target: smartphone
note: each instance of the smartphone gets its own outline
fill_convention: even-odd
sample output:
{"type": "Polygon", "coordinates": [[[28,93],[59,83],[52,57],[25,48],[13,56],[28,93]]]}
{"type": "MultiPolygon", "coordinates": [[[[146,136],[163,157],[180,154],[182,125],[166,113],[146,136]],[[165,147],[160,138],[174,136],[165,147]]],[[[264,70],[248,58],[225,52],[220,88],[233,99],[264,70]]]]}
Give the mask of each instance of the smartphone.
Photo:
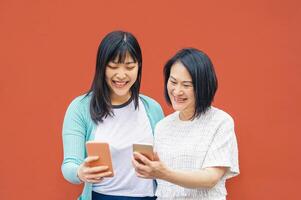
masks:
{"type": "Polygon", "coordinates": [[[136,143],[134,144],[133,145],[133,152],[138,152],[147,157],[148,159],[153,161],[154,159],[153,145],[152,144],[142,143],[136,143]]]}
{"type": "Polygon", "coordinates": [[[109,145],[108,143],[99,142],[95,141],[89,141],[87,142],[86,143],[86,147],[88,156],[98,156],[99,158],[99,159],[90,163],[90,166],[94,167],[97,166],[108,166],[108,170],[106,171],[110,171],[113,173],[110,175],[106,177],[112,177],[114,176],[113,167],[110,150],[109,145]]]}

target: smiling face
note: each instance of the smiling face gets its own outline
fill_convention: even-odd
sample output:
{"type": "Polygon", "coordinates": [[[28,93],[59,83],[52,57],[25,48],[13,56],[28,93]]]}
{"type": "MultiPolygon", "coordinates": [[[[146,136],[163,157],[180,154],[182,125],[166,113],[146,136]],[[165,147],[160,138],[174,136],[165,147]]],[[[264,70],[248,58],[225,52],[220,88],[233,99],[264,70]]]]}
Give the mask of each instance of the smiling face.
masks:
{"type": "Polygon", "coordinates": [[[129,100],[131,96],[131,92],[130,89],[133,85],[137,79],[138,71],[138,63],[134,61],[134,60],[130,55],[128,52],[123,63],[118,63],[118,56],[113,60],[108,63],[106,67],[105,76],[106,82],[109,87],[111,100],[112,105],[119,105],[124,103],[129,100]]]}
{"type": "Polygon", "coordinates": [[[191,76],[190,75],[188,71],[185,67],[181,62],[175,62],[172,66],[170,72],[169,78],[167,84],[167,89],[168,93],[173,109],[177,111],[180,111],[180,119],[183,120],[188,120],[193,116],[195,109],[195,98],[194,89],[191,76]]]}

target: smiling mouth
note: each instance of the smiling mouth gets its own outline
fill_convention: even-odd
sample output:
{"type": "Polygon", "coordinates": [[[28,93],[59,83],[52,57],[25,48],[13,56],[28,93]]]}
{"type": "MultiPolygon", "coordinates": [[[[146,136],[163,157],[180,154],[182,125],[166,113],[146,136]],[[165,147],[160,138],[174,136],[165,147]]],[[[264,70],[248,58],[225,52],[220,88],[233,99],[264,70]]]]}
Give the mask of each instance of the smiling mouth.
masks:
{"type": "Polygon", "coordinates": [[[188,98],[183,98],[175,97],[173,98],[176,103],[185,103],[187,99],[188,98]]]}
{"type": "Polygon", "coordinates": [[[112,85],[117,88],[121,88],[125,87],[128,83],[130,81],[116,81],[112,80],[112,85]]]}

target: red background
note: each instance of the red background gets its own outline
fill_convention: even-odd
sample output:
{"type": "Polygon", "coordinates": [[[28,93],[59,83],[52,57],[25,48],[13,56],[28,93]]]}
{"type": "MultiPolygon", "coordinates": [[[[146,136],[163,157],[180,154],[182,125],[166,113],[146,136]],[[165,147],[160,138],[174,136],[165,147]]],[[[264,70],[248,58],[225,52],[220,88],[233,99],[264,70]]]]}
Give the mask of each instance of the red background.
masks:
{"type": "Polygon", "coordinates": [[[300,190],[301,166],[300,152],[301,140],[300,129],[301,93],[300,88],[301,44],[300,40],[301,30],[301,2],[296,0],[199,1],[195,0],[151,1],[132,0],[124,1],[61,1],[57,0],[45,1],[30,1],[0,0],[0,106],[1,136],[0,189],[1,199],[75,199],[81,191],[81,187],[70,184],[63,179],[60,169],[63,154],[61,136],[62,122],[66,108],[74,97],[85,92],[90,86],[94,72],[97,47],[99,42],[105,34],[113,30],[122,29],[134,33],[140,42],[143,52],[144,62],[142,92],[154,98],[161,103],[166,114],[172,112],[163,99],[163,85],[162,68],[167,59],[181,48],[191,46],[204,50],[212,59],[218,75],[220,85],[214,105],[230,113],[235,120],[239,149],[241,175],[228,181],[228,200],[280,199],[301,200],[300,190]]]}

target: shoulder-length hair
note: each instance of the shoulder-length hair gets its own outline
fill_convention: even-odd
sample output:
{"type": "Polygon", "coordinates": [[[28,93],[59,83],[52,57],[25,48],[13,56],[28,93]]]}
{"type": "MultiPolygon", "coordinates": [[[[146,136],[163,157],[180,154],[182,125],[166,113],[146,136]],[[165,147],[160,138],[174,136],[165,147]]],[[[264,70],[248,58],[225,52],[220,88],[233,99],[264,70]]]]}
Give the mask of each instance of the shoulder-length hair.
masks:
{"type": "Polygon", "coordinates": [[[142,70],[142,55],[140,46],[137,40],[134,35],[128,32],[120,31],[114,31],[107,34],[103,39],[99,45],[97,53],[96,64],[96,68],[94,78],[90,89],[87,94],[87,97],[91,92],[90,110],[90,114],[92,119],[96,124],[99,122],[103,122],[103,119],[109,115],[113,117],[112,106],[110,96],[110,91],[105,79],[105,74],[106,68],[109,62],[118,59],[118,63],[124,63],[127,53],[131,56],[134,61],[138,63],[138,72],[137,79],[131,88],[131,100],[134,100],[135,110],[138,106],[138,102],[140,86],[142,70]]]}
{"type": "Polygon", "coordinates": [[[203,52],[197,49],[193,48],[186,48],[179,51],[169,60],[167,62],[164,67],[164,92],[165,98],[168,104],[171,105],[171,102],[168,93],[167,88],[167,84],[172,66],[177,62],[182,63],[189,73],[192,79],[193,86],[194,90],[195,100],[195,107],[194,114],[191,119],[197,118],[203,113],[205,113],[211,105],[218,87],[218,83],[215,71],[212,63],[209,57],[203,52]]]}

